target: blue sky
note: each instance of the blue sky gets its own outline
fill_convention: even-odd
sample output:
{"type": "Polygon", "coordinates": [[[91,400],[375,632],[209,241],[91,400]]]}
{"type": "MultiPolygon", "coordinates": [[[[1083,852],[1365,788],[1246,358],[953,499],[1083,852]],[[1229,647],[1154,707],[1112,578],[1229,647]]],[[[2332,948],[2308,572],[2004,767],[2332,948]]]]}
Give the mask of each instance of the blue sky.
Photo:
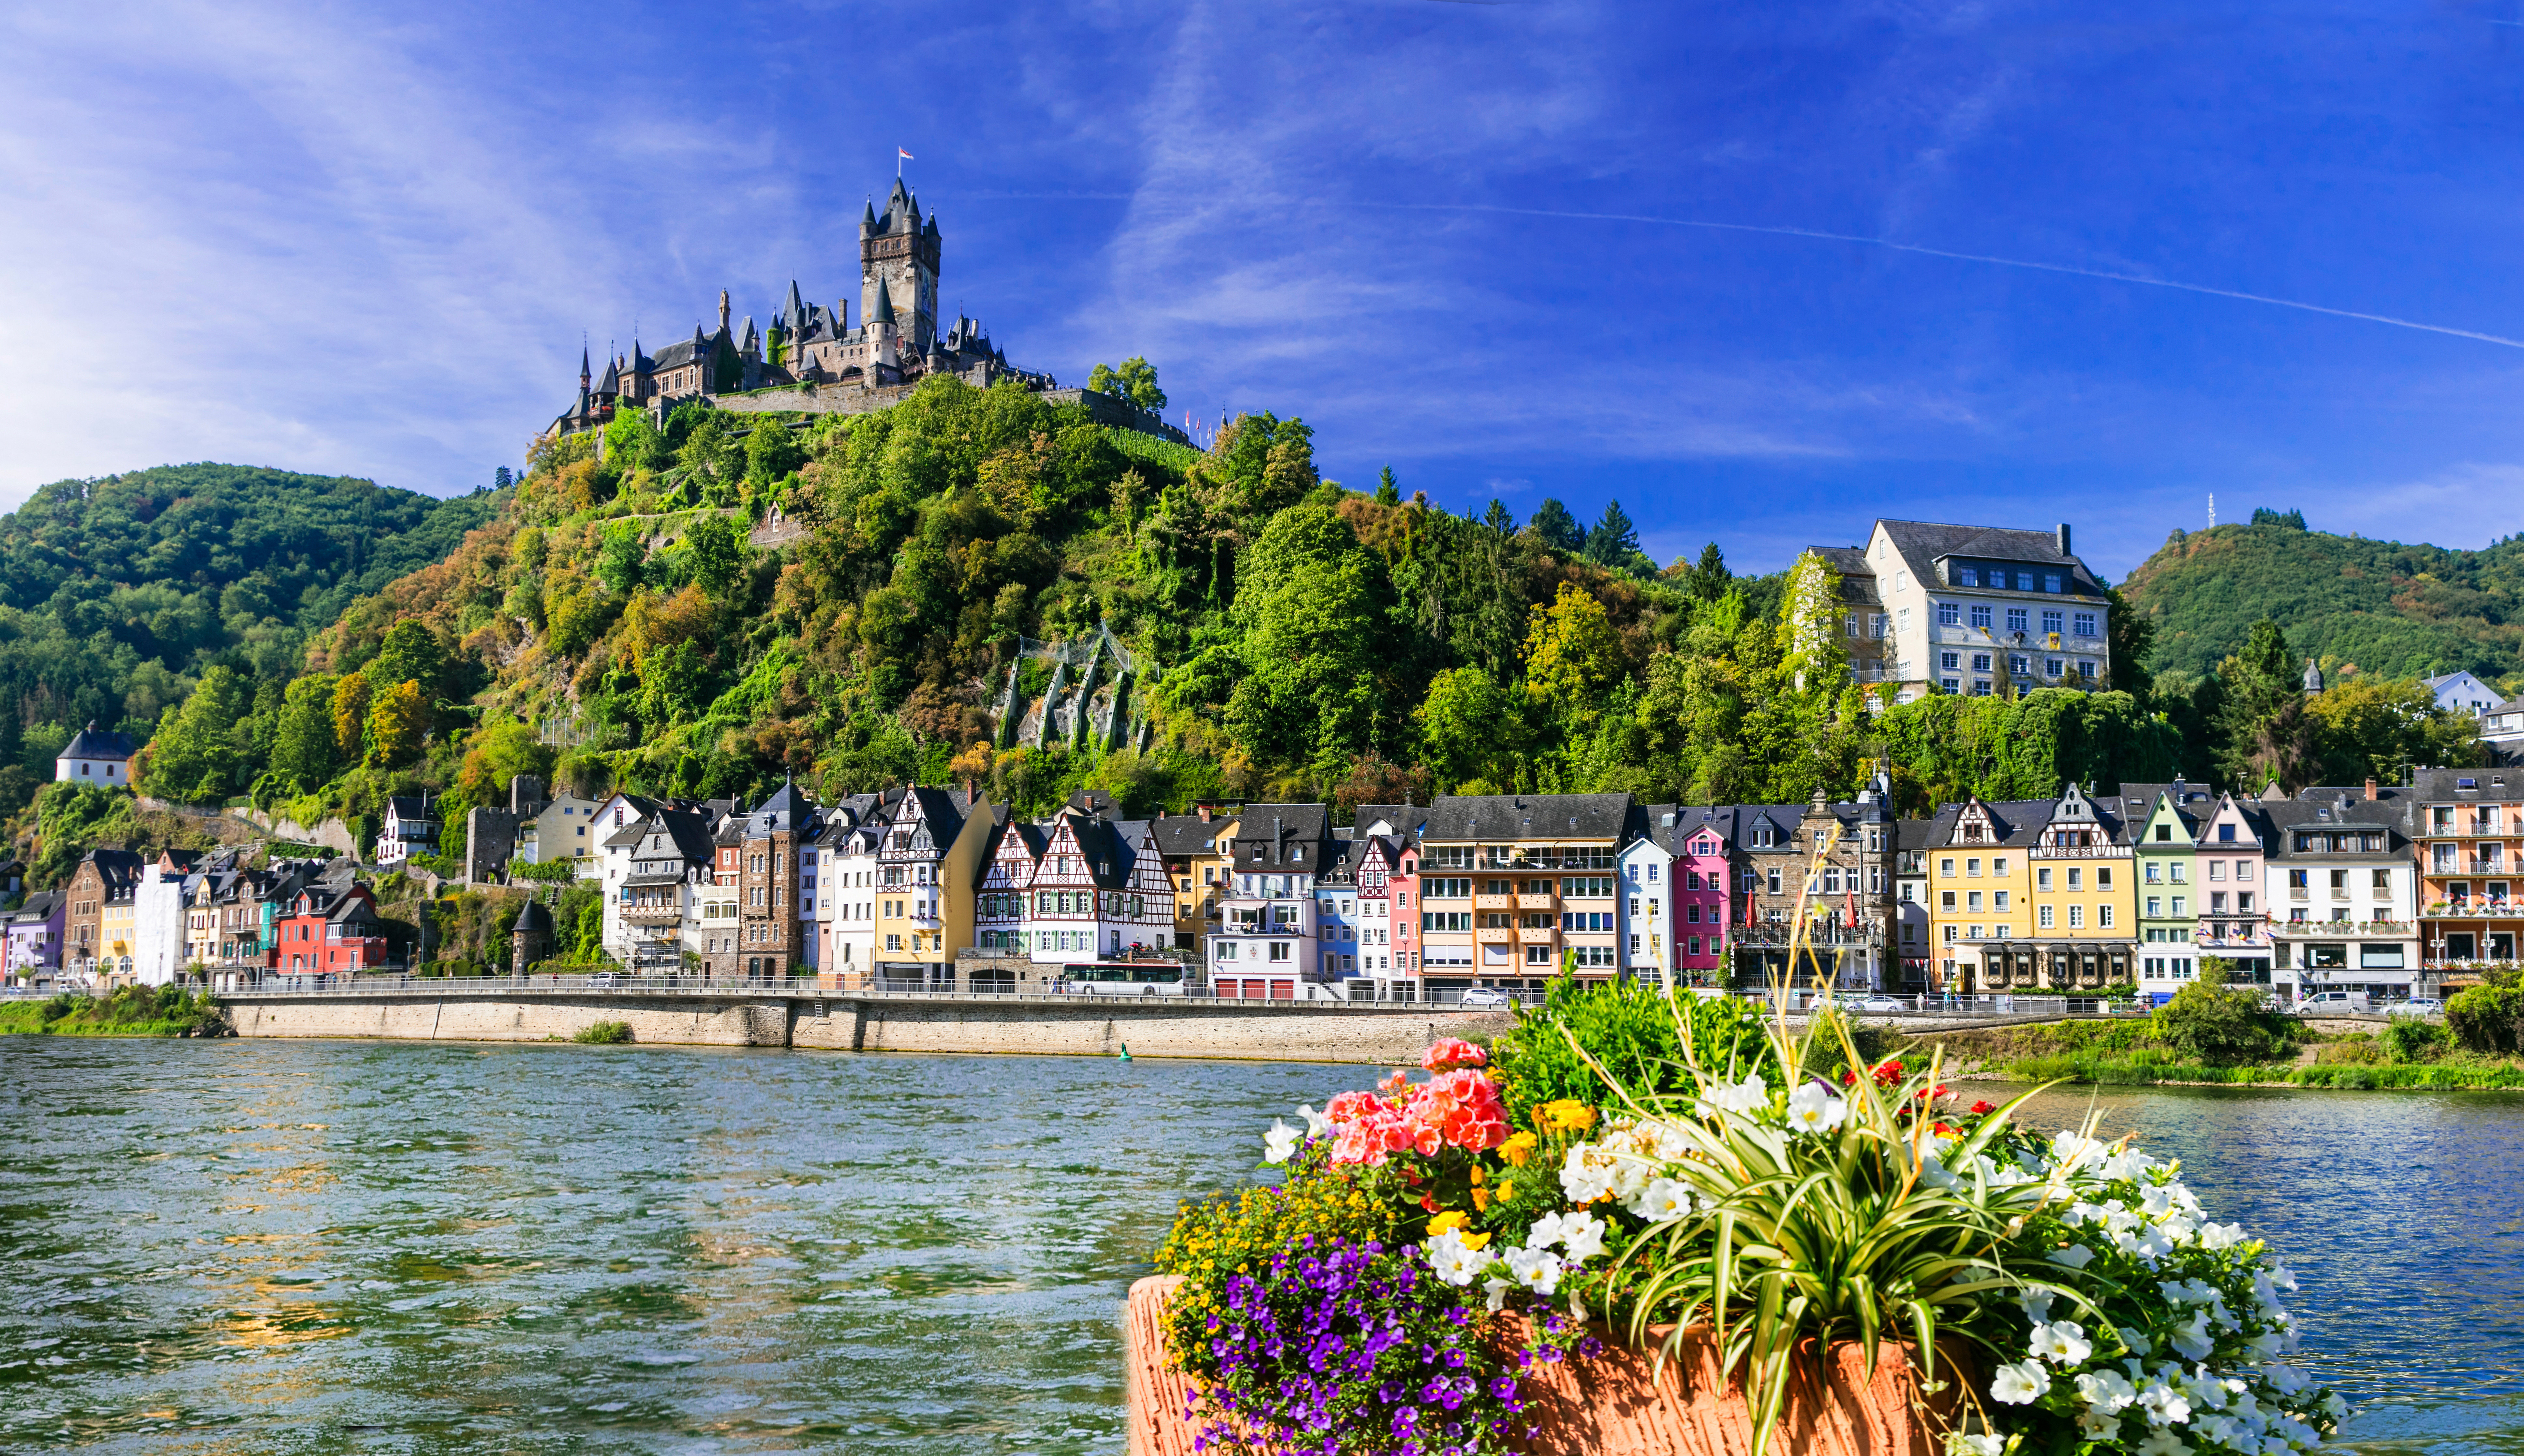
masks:
{"type": "Polygon", "coordinates": [[[1360,485],[1383,464],[1449,508],[1625,505],[1660,560],[1718,540],[1740,569],[1773,568],[1806,542],[1856,543],[1875,514],[2033,526],[2067,520],[2096,567],[2118,577],[2176,528],[2297,505],[2315,526],[2472,547],[2524,527],[2524,0],[2377,6],[1937,4],[1623,7],[1405,0],[1344,4],[322,5],[14,6],[1,22],[0,503],[47,480],[198,458],[284,465],[449,494],[481,483],[569,399],[580,345],[681,336],[730,288],[739,313],[765,317],[793,276],[813,299],[856,298],[855,220],[904,147],[921,200],[943,218],[945,306],[982,317],[1014,362],[1078,383],[1097,360],[1151,358],[1179,414],[1266,408],[1312,422],[1327,474],[1360,485]]]}

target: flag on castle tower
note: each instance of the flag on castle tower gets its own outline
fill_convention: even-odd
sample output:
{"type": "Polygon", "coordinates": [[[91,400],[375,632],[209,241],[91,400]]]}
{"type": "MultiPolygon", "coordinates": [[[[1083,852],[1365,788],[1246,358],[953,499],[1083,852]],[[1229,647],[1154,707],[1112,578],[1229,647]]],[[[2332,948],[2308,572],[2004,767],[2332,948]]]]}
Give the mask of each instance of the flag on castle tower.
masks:
{"type": "Polygon", "coordinates": [[[899,159],[904,160],[915,160],[912,155],[905,150],[898,147],[898,154],[899,159]]]}

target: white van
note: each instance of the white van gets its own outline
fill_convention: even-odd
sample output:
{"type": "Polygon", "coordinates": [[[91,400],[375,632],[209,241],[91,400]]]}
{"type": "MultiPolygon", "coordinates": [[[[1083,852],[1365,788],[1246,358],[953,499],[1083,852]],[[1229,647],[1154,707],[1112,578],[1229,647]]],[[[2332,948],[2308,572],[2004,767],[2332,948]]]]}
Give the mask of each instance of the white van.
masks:
{"type": "Polygon", "coordinates": [[[2367,994],[2363,991],[2335,990],[2309,994],[2299,1004],[2300,1014],[2352,1013],[2367,1013],[2372,1009],[2367,994]]]}

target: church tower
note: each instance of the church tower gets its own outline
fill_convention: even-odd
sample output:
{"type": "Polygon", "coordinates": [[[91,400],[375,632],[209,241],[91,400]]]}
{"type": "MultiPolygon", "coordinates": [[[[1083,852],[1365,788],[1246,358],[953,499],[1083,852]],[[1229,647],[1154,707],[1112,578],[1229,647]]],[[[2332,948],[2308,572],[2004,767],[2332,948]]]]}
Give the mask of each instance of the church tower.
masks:
{"type": "Polygon", "coordinates": [[[879,313],[877,297],[880,287],[887,293],[901,354],[913,357],[925,356],[936,338],[941,241],[935,218],[924,219],[913,195],[898,177],[882,216],[868,207],[861,224],[862,279],[861,318],[873,320],[879,313]]]}

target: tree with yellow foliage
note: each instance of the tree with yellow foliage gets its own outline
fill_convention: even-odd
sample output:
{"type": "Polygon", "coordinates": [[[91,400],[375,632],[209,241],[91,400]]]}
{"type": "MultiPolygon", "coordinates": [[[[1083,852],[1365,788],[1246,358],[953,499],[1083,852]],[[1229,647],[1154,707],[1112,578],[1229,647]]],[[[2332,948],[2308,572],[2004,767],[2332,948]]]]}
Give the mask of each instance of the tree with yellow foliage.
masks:
{"type": "Polygon", "coordinates": [[[1526,693],[1529,703],[1557,713],[1576,727],[1590,727],[1601,717],[1605,695],[1623,675],[1620,638],[1600,601],[1570,580],[1561,582],[1553,605],[1532,608],[1526,644],[1526,693]]]}
{"type": "Polygon", "coordinates": [[[334,688],[330,704],[336,751],[343,761],[355,761],[361,756],[370,699],[369,683],[364,673],[354,672],[344,676],[334,688]]]}
{"type": "Polygon", "coordinates": [[[367,763],[394,768],[418,757],[428,726],[428,710],[418,682],[405,681],[375,694],[366,722],[367,763]]]}

